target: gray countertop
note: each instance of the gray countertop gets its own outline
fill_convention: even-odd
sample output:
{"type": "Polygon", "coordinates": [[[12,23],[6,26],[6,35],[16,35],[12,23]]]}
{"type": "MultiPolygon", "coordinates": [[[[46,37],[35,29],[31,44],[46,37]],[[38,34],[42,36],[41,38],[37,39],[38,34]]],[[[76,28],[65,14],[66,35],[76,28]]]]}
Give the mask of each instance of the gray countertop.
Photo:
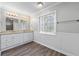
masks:
{"type": "Polygon", "coordinates": [[[14,34],[23,33],[34,32],[31,30],[16,30],[14,31],[6,31],[0,32],[0,35],[5,35],[14,34]]]}

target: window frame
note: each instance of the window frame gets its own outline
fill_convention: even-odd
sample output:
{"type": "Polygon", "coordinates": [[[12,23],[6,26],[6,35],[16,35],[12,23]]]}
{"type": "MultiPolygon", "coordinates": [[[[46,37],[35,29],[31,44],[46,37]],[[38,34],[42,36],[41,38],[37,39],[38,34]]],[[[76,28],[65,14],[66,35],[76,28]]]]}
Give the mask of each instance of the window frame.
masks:
{"type": "Polygon", "coordinates": [[[48,13],[44,15],[39,16],[39,32],[43,34],[56,35],[56,10],[55,10],[52,12],[48,13]],[[51,32],[41,31],[41,28],[40,30],[41,26],[40,23],[41,25],[40,21],[40,17],[49,16],[47,15],[52,15],[54,18],[54,24],[53,22],[54,26],[54,30],[51,32]]]}

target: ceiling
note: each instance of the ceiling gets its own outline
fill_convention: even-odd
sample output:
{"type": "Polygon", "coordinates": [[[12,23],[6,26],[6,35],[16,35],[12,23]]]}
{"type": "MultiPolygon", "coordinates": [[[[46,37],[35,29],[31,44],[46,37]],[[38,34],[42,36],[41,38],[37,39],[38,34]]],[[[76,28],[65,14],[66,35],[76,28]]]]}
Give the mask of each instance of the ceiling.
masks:
{"type": "Polygon", "coordinates": [[[44,2],[43,1],[44,5],[42,8],[38,8],[37,6],[37,2],[0,2],[0,6],[10,7],[16,9],[21,10],[19,11],[26,13],[24,12],[29,13],[34,13],[42,9],[47,8],[47,7],[52,5],[52,6],[57,3],[59,2],[44,2]]]}

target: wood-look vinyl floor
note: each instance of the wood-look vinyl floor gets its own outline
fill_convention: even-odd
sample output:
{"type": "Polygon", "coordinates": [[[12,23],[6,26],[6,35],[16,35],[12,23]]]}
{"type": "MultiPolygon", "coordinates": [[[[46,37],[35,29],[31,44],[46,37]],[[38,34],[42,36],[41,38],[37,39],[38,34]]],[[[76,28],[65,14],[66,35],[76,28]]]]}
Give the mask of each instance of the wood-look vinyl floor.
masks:
{"type": "Polygon", "coordinates": [[[35,42],[30,42],[30,43],[19,46],[8,50],[1,53],[2,56],[65,56],[65,55],[61,53],[50,49],[46,47],[35,42]]]}

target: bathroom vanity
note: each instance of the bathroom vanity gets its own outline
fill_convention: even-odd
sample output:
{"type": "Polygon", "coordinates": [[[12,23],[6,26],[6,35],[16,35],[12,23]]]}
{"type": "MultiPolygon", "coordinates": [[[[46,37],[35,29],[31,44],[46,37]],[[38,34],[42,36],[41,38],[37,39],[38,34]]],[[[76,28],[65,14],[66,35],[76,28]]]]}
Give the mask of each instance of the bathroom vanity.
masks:
{"type": "Polygon", "coordinates": [[[0,37],[1,45],[1,52],[15,47],[20,45],[28,43],[32,41],[33,41],[33,32],[31,31],[12,31],[8,32],[0,33],[0,37]]]}
{"type": "Polygon", "coordinates": [[[18,12],[6,9],[0,8],[0,55],[1,53],[1,52],[7,50],[18,46],[24,44],[28,43],[32,41],[33,41],[33,32],[30,28],[30,16],[25,15],[18,13],[18,12]]]}

